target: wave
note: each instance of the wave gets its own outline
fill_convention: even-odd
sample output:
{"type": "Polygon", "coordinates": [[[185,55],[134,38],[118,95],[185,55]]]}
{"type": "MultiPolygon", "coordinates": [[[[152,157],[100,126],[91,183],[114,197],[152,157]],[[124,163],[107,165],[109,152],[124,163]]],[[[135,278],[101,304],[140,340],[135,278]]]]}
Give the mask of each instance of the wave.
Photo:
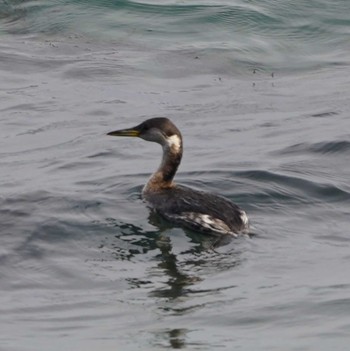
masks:
{"type": "Polygon", "coordinates": [[[330,154],[342,154],[346,153],[347,154],[350,150],[350,141],[346,140],[339,140],[335,141],[328,141],[313,143],[299,143],[288,147],[278,152],[282,155],[287,154],[299,154],[312,153],[325,155],[330,154]]]}
{"type": "Polygon", "coordinates": [[[182,173],[180,178],[191,178],[184,183],[195,187],[198,182],[204,188],[201,190],[212,191],[223,194],[244,208],[256,212],[275,210],[284,206],[288,212],[294,206],[304,206],[317,203],[334,203],[348,201],[350,200],[350,193],[337,184],[330,182],[319,182],[315,180],[306,179],[302,173],[300,177],[293,176],[289,174],[283,174],[266,170],[242,170],[244,171],[226,172],[219,171],[197,173],[199,172],[182,173]],[[195,177],[197,180],[190,180],[195,177]]]}
{"type": "Polygon", "coordinates": [[[159,4],[155,2],[139,1],[98,1],[94,0],[58,1],[44,1],[39,2],[25,1],[6,2],[0,9],[0,22],[8,33],[17,34],[28,34],[41,37],[56,35],[67,37],[73,34],[81,35],[95,39],[112,40],[120,46],[127,45],[141,46],[149,51],[156,49],[170,51],[199,50],[201,57],[224,56],[227,66],[252,67],[265,70],[318,68],[323,65],[348,64],[348,28],[350,21],[343,13],[348,7],[339,0],[330,8],[326,2],[309,4],[282,3],[277,5],[272,1],[236,2],[232,4],[225,1],[208,1],[204,4],[195,1],[178,4],[173,2],[159,4]]]}

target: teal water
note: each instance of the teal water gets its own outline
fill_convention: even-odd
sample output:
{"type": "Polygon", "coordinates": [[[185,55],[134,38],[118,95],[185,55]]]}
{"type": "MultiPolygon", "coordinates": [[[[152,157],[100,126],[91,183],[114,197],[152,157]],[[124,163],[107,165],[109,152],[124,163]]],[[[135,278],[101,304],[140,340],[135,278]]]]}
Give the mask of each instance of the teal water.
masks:
{"type": "Polygon", "coordinates": [[[173,349],[196,350],[346,350],[350,322],[349,293],[350,140],[349,3],[345,1],[194,1],[0,1],[0,351],[65,350],[160,350],[173,349]],[[179,183],[226,196],[246,210],[251,219],[253,235],[220,242],[173,226],[150,213],[140,198],[142,186],[160,161],[160,146],[138,140],[106,137],[108,131],[131,126],[154,116],[169,116],[184,135],[184,157],[176,178],[179,183]]]}
{"type": "Polygon", "coordinates": [[[220,70],[237,73],[251,68],[272,71],[281,70],[288,71],[314,69],[335,65],[347,64],[349,55],[348,41],[350,20],[348,15],[349,5],[348,1],[296,1],[289,3],[282,1],[221,1],[200,2],[194,1],[151,1],[147,2],[121,1],[20,1],[6,2],[2,4],[3,31],[13,33],[33,35],[56,35],[60,36],[85,35],[92,40],[111,40],[115,48],[127,46],[147,50],[148,55],[139,58],[149,68],[160,61],[161,65],[173,56],[183,60],[190,57],[198,57],[208,64],[205,70],[213,71],[220,70]]]}

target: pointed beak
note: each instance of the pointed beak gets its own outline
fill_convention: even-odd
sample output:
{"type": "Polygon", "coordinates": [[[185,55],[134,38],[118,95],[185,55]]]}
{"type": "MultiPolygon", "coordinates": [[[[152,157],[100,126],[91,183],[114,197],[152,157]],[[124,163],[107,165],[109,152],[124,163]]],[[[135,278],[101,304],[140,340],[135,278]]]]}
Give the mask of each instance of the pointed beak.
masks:
{"type": "Polygon", "coordinates": [[[128,129],[118,130],[107,133],[107,135],[112,136],[120,136],[133,137],[137,137],[140,135],[140,131],[134,128],[130,128],[132,129],[128,129]]]}

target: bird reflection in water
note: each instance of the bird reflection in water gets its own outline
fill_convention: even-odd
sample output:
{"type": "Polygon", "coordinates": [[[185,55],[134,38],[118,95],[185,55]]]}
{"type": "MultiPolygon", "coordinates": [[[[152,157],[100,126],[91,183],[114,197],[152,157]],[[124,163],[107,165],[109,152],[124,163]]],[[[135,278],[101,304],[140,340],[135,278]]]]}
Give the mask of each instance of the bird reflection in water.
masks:
{"type": "Polygon", "coordinates": [[[155,338],[156,340],[152,343],[156,347],[163,347],[177,349],[184,349],[188,347],[186,340],[187,335],[190,331],[190,330],[183,328],[177,328],[175,329],[167,329],[158,331],[154,333],[155,338]]]}
{"type": "MultiPolygon", "coordinates": [[[[155,213],[151,213],[148,220],[155,230],[147,231],[143,228],[130,223],[118,223],[114,220],[109,219],[109,223],[114,229],[114,243],[112,247],[116,260],[126,260],[135,261],[138,257],[154,252],[158,252],[152,259],[156,259],[156,264],[149,268],[146,275],[138,278],[126,279],[132,289],[144,289],[148,296],[157,300],[157,306],[164,314],[183,315],[189,313],[194,309],[203,308],[198,303],[196,298],[197,294],[208,294],[235,287],[233,285],[205,290],[198,286],[210,272],[231,269],[241,263],[240,252],[235,246],[227,245],[228,250],[221,252],[217,252],[220,246],[227,244],[219,241],[217,237],[206,236],[185,230],[186,237],[191,241],[186,240],[184,249],[179,251],[178,245],[174,248],[174,240],[185,238],[183,229],[176,229],[170,224],[155,213]]],[[[185,336],[193,330],[187,329],[168,329],[158,330],[153,332],[155,339],[155,346],[166,343],[167,348],[179,349],[189,347],[185,336]]],[[[111,248],[111,242],[107,245],[111,248]]]]}

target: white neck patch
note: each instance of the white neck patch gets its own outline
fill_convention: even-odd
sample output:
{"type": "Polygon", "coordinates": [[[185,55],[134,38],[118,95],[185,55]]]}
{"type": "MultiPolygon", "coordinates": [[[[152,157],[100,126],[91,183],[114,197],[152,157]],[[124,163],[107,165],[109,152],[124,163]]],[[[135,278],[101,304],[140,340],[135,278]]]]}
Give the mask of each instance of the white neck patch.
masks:
{"type": "Polygon", "coordinates": [[[176,151],[176,152],[180,151],[181,147],[181,139],[175,134],[171,136],[166,138],[167,144],[169,147],[170,148],[176,151]]]}

